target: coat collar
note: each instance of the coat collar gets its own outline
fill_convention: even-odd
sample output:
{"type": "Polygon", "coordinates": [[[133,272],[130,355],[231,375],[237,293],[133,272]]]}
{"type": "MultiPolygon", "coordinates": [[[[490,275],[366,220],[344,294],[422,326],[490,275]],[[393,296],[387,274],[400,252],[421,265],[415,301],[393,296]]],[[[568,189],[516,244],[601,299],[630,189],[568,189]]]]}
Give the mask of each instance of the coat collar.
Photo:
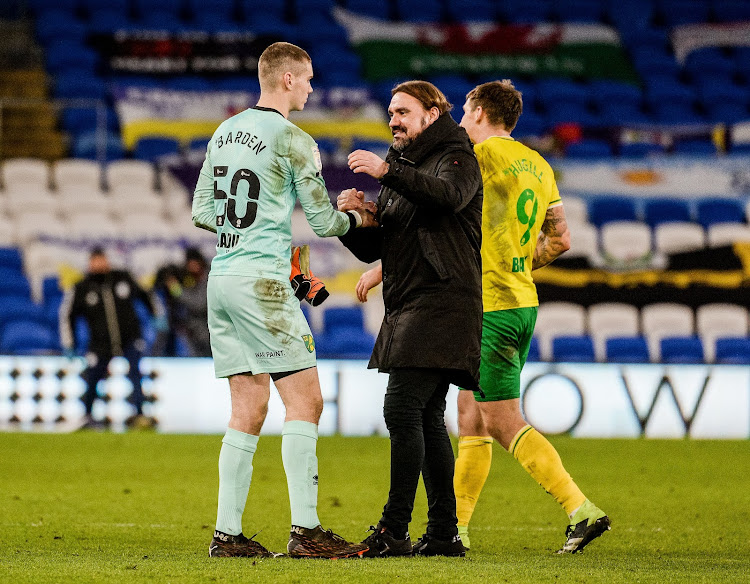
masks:
{"type": "Polygon", "coordinates": [[[453,119],[450,114],[446,112],[422,132],[403,152],[399,152],[391,147],[387,156],[388,160],[396,160],[417,166],[437,149],[443,149],[450,145],[459,147],[466,146],[470,148],[470,141],[464,129],[459,126],[453,119]]]}

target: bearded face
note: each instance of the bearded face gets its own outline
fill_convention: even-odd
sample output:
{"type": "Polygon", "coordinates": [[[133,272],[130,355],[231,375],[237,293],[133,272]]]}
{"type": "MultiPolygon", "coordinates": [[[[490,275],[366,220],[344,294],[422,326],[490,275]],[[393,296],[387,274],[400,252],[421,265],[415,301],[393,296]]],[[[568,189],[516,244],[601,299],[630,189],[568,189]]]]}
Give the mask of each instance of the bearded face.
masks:
{"type": "Polygon", "coordinates": [[[392,98],[388,111],[390,118],[389,126],[393,136],[393,148],[402,153],[434,120],[434,115],[423,107],[420,101],[412,96],[402,92],[398,92],[392,98]]]}

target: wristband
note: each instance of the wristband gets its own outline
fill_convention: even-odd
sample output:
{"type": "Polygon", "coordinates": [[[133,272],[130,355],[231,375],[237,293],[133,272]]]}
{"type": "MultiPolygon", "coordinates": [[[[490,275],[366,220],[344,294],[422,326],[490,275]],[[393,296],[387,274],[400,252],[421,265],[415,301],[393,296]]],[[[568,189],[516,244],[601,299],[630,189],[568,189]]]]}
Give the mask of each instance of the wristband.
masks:
{"type": "Polygon", "coordinates": [[[362,225],[362,218],[358,211],[350,210],[345,212],[349,215],[350,221],[350,229],[357,228],[362,225]]]}

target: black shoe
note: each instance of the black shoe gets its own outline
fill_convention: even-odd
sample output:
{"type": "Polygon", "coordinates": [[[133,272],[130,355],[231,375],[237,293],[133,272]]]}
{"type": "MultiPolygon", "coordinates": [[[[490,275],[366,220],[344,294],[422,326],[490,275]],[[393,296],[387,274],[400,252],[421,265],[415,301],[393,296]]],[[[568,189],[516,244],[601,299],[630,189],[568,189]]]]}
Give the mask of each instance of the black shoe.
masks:
{"type": "Polygon", "coordinates": [[[247,538],[241,533],[238,535],[231,535],[218,531],[215,531],[209,547],[209,557],[276,557],[284,554],[276,554],[271,552],[252,538],[247,538]]]}
{"type": "Polygon", "coordinates": [[[465,557],[466,550],[459,535],[455,535],[451,540],[440,540],[433,537],[428,534],[424,534],[411,549],[414,556],[432,556],[465,557]]]}
{"type": "Polygon", "coordinates": [[[297,526],[292,526],[287,549],[289,556],[295,558],[316,558],[337,559],[361,557],[368,549],[366,545],[359,543],[351,543],[329,530],[324,530],[320,525],[314,528],[305,528],[297,526]]]}
{"type": "Polygon", "coordinates": [[[362,557],[381,557],[412,556],[412,544],[408,531],[404,539],[395,538],[391,530],[379,522],[377,527],[369,526],[373,533],[364,539],[362,543],[368,546],[369,550],[364,553],[362,557]]]}
{"type": "Polygon", "coordinates": [[[586,518],[574,525],[568,525],[565,533],[566,537],[566,541],[563,547],[555,553],[557,554],[574,553],[581,553],[587,544],[607,531],[611,529],[611,522],[607,515],[590,521],[586,518]]]}

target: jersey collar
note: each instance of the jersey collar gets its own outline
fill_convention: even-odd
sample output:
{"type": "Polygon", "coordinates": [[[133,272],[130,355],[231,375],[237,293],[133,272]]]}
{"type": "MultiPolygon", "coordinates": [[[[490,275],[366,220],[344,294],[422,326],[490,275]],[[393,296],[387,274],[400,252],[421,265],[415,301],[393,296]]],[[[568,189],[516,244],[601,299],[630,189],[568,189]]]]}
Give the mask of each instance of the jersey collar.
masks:
{"type": "Polygon", "coordinates": [[[251,109],[262,111],[273,112],[274,112],[284,117],[282,113],[277,110],[273,108],[269,108],[255,105],[251,109]]]}

